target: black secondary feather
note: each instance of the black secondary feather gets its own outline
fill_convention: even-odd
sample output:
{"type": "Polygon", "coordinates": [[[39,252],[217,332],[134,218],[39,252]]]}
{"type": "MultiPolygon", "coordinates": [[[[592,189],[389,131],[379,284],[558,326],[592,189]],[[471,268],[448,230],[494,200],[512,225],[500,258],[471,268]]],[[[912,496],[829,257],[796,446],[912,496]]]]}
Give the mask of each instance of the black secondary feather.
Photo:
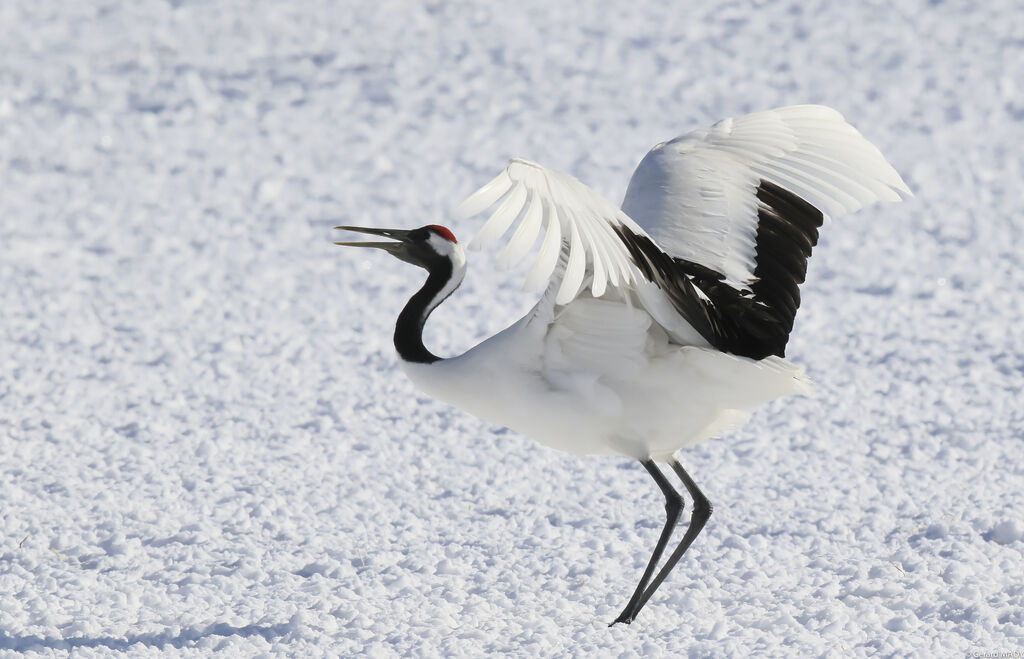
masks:
{"type": "Polygon", "coordinates": [[[643,276],[660,287],[679,313],[714,347],[725,352],[758,359],[773,355],[783,356],[800,301],[799,286],[805,280],[807,261],[818,238],[818,229],[824,220],[821,211],[796,195],[768,181],[762,180],[757,188],[758,208],[758,227],[756,236],[754,280],[748,291],[726,284],[724,275],[708,267],[666,254],[650,238],[640,235],[621,225],[614,227],[643,276]]]}

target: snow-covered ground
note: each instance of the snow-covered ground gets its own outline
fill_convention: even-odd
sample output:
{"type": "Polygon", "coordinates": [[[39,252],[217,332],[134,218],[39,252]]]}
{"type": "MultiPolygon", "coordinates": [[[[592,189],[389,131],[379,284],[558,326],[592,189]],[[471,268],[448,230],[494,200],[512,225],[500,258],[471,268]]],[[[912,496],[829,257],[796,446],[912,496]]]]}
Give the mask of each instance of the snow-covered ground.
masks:
{"type": "MultiPolygon", "coordinates": [[[[510,3],[326,2],[73,2],[5,0],[0,15],[0,654],[103,656],[112,654],[448,655],[706,656],[910,654],[940,656],[1020,650],[1024,642],[1024,14],[1018,2],[838,2],[793,0],[713,3],[536,1],[510,3]],[[423,397],[398,371],[390,337],[394,317],[422,275],[394,259],[330,246],[336,222],[408,227],[449,220],[457,201],[519,155],[571,172],[613,199],[620,199],[632,168],[652,144],[726,116],[798,102],[834,105],[888,156],[918,196],[903,205],[874,208],[830,225],[813,259],[789,353],[817,381],[818,397],[783,400],[761,410],[743,430],[684,452],[682,460],[717,507],[705,532],[633,626],[607,627],[634,587],[662,524],[662,497],[642,468],[622,458],[580,459],[550,450],[423,397]]],[[[431,320],[428,343],[439,354],[460,352],[518,315],[531,301],[478,257],[462,290],[431,320]]],[[[471,237],[479,219],[452,224],[460,237],[471,237]]]]}

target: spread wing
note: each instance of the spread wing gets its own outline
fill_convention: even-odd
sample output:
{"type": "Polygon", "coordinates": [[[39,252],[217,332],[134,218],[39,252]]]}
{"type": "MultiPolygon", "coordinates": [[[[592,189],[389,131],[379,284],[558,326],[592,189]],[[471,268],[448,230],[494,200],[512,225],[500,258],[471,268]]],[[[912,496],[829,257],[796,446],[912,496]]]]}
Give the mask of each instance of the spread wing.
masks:
{"type": "Polygon", "coordinates": [[[594,297],[600,297],[608,287],[631,287],[636,281],[636,270],[627,247],[622,243],[615,230],[617,226],[626,226],[643,235],[643,230],[621,210],[599,194],[570,175],[546,169],[527,160],[513,159],[502,173],[463,202],[455,212],[464,217],[480,213],[505,196],[487,222],[471,241],[471,249],[498,243],[517,219],[521,221],[507,239],[507,243],[498,257],[499,267],[512,267],[528,255],[543,232],[543,237],[525,284],[528,289],[541,290],[557,283],[556,304],[564,305],[576,297],[587,278],[594,297]],[[564,267],[557,267],[564,251],[564,267]],[[549,284],[551,277],[559,278],[549,284]]]}
{"type": "Polygon", "coordinates": [[[787,268],[792,255],[807,253],[792,266],[794,278],[802,282],[803,269],[823,218],[814,215],[838,217],[879,201],[901,201],[900,193],[911,197],[910,190],[876,147],[868,141],[836,111],[824,106],[798,105],[726,119],[706,129],[696,130],[654,147],[639,164],[630,181],[622,207],[670,255],[691,261],[723,274],[726,282],[745,288],[758,281],[757,266],[787,268]]]}
{"type": "Polygon", "coordinates": [[[826,216],[839,216],[878,201],[898,201],[911,192],[878,150],[833,110],[819,106],[792,106],[727,120],[653,147],[634,172],[621,210],[573,177],[521,160],[512,160],[506,170],[463,203],[458,211],[471,216],[502,200],[470,246],[507,242],[497,264],[510,265],[527,256],[543,232],[543,237],[526,283],[529,288],[557,288],[555,304],[566,305],[588,286],[594,297],[601,297],[610,286],[627,290],[680,343],[695,344],[694,335],[721,350],[758,359],[774,354],[782,357],[799,303],[799,285],[804,280],[807,260],[826,216]]]}

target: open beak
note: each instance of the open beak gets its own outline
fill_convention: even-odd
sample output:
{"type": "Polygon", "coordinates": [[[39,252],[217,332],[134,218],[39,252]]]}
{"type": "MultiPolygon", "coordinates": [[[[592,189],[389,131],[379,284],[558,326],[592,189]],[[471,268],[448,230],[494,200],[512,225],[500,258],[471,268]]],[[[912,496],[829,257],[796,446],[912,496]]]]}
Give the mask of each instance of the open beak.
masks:
{"type": "Polygon", "coordinates": [[[389,252],[394,253],[404,245],[408,240],[408,235],[411,231],[399,229],[382,229],[365,227],[345,226],[336,226],[334,229],[344,230],[390,238],[398,242],[359,242],[335,241],[334,244],[345,246],[368,247],[381,249],[389,252]]]}

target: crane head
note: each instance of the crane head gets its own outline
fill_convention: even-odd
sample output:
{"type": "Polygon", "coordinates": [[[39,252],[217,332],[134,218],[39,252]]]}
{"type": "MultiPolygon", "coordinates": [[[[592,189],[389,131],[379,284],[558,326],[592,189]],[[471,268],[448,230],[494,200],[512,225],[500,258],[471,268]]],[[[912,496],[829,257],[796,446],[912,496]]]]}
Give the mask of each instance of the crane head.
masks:
{"type": "Polygon", "coordinates": [[[392,241],[362,242],[335,241],[335,245],[376,248],[383,250],[406,262],[429,270],[440,261],[464,260],[454,234],[448,229],[439,225],[427,225],[416,229],[387,229],[347,226],[337,226],[333,228],[389,238],[392,241]]]}

